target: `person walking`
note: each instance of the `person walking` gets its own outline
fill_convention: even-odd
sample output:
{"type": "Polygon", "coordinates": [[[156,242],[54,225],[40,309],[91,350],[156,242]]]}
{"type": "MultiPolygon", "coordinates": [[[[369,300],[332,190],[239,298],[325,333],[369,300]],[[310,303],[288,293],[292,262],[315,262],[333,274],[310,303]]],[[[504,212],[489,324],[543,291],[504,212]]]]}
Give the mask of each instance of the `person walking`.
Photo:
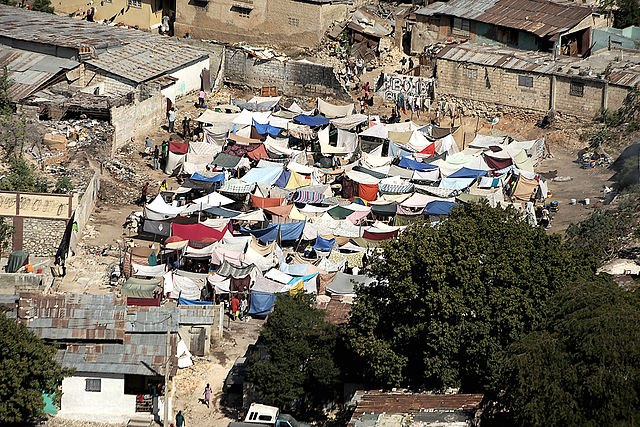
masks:
{"type": "Polygon", "coordinates": [[[174,127],[176,118],[175,109],[173,106],[169,111],[168,114],[169,127],[168,130],[171,133],[175,132],[174,131],[174,127]]]}
{"type": "Polygon", "coordinates": [[[153,152],[153,168],[154,170],[158,170],[159,168],[159,156],[160,152],[158,146],[156,145],[153,152]]]}
{"type": "Polygon", "coordinates": [[[234,295],[231,301],[231,307],[232,317],[234,321],[238,318],[240,302],[237,296],[238,295],[234,295]]]}
{"type": "Polygon", "coordinates": [[[207,406],[208,409],[210,407],[210,403],[212,391],[209,383],[207,383],[206,387],[205,387],[203,395],[204,395],[204,402],[207,406]]]}
{"type": "Polygon", "coordinates": [[[176,427],[186,427],[185,420],[184,415],[183,417],[182,411],[179,411],[176,416],[175,421],[176,419],[176,427]]]}
{"type": "Polygon", "coordinates": [[[148,183],[145,183],[141,191],[140,203],[143,207],[145,205],[147,201],[148,189],[149,186],[148,183]]]}

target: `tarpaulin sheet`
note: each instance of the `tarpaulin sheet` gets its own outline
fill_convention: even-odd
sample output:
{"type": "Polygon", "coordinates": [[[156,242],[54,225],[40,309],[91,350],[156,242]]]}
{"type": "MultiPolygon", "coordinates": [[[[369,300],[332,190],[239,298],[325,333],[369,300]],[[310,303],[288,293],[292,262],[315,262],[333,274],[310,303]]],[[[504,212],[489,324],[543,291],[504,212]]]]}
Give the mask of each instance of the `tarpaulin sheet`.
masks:
{"type": "Polygon", "coordinates": [[[214,175],[210,176],[201,175],[201,174],[197,172],[193,174],[192,174],[190,178],[191,180],[200,181],[212,182],[216,183],[217,182],[224,183],[225,179],[225,174],[223,173],[218,173],[214,175]]]}
{"type": "Polygon", "coordinates": [[[245,233],[251,234],[258,238],[262,243],[269,243],[277,240],[279,233],[281,241],[290,241],[299,239],[303,232],[305,223],[303,220],[299,222],[272,225],[266,228],[258,230],[240,229],[245,233]]]}
{"type": "Polygon", "coordinates": [[[529,201],[537,190],[538,185],[538,181],[534,179],[529,179],[521,175],[520,176],[514,190],[513,195],[516,199],[523,201],[529,201]]]}
{"type": "Polygon", "coordinates": [[[362,236],[366,239],[377,241],[385,240],[389,239],[394,238],[398,235],[398,230],[382,232],[373,232],[366,230],[365,230],[362,236]]]}
{"type": "Polygon", "coordinates": [[[353,115],[345,117],[333,119],[331,122],[336,128],[341,129],[350,130],[356,127],[360,124],[368,121],[368,116],[363,114],[353,114],[353,115]]]}
{"type": "Polygon", "coordinates": [[[299,123],[305,125],[309,126],[314,127],[322,126],[327,124],[331,121],[329,119],[321,116],[311,116],[302,114],[295,117],[294,120],[299,123]]]}
{"type": "Polygon", "coordinates": [[[285,188],[288,182],[291,175],[291,172],[288,170],[283,170],[283,171],[279,177],[275,182],[273,185],[280,188],[285,188]]]}
{"type": "Polygon", "coordinates": [[[367,201],[373,201],[377,198],[378,188],[378,184],[358,184],[358,196],[363,199],[367,201]]]}
{"type": "Polygon", "coordinates": [[[252,264],[247,266],[239,267],[225,261],[221,266],[217,272],[218,275],[225,277],[231,277],[239,279],[244,278],[250,276],[257,276],[256,267],[252,264]]]}
{"type": "Polygon", "coordinates": [[[260,317],[267,316],[272,310],[276,300],[276,294],[257,292],[251,292],[251,301],[249,311],[249,315],[260,317]]]}
{"type": "Polygon", "coordinates": [[[199,240],[203,238],[211,238],[217,241],[221,240],[225,233],[227,232],[228,226],[224,227],[222,231],[219,231],[213,228],[200,224],[182,224],[172,223],[172,236],[178,236],[186,240],[199,240]]]}
{"type": "Polygon", "coordinates": [[[476,178],[454,178],[448,177],[442,179],[439,185],[439,188],[444,188],[454,190],[461,190],[466,188],[470,186],[476,178]]]}
{"type": "Polygon", "coordinates": [[[246,144],[240,143],[230,144],[226,146],[222,152],[231,155],[241,157],[258,148],[261,143],[258,139],[256,144],[246,144]]]}
{"type": "Polygon", "coordinates": [[[191,189],[202,190],[206,192],[212,192],[215,186],[215,183],[206,181],[201,181],[193,180],[187,177],[181,185],[182,188],[187,188],[191,189]]]}
{"type": "Polygon", "coordinates": [[[178,297],[178,305],[193,305],[202,306],[213,305],[213,301],[206,301],[194,300],[180,297],[179,299],[178,297]]]}
{"type": "Polygon", "coordinates": [[[165,264],[161,264],[154,266],[143,265],[135,263],[131,263],[136,276],[153,277],[163,277],[166,265],[165,264]]]}
{"type": "Polygon", "coordinates": [[[316,240],[315,244],[313,245],[313,249],[319,251],[327,252],[331,250],[335,244],[336,240],[335,238],[329,239],[325,239],[319,236],[316,240]]]}
{"type": "Polygon", "coordinates": [[[510,158],[498,158],[491,156],[487,154],[484,154],[484,159],[487,165],[491,168],[495,170],[500,170],[508,167],[513,164],[512,159],[510,158]]]}
{"type": "Polygon", "coordinates": [[[240,157],[222,152],[217,155],[212,162],[212,164],[220,168],[235,169],[242,158],[240,157]]]}
{"type": "Polygon", "coordinates": [[[259,208],[265,208],[281,206],[284,202],[284,198],[266,198],[258,196],[252,193],[250,196],[251,202],[251,206],[259,208]]]}
{"type": "Polygon", "coordinates": [[[310,179],[294,171],[291,171],[287,184],[284,189],[290,190],[294,190],[301,187],[307,187],[310,183],[310,179]]]}
{"type": "Polygon", "coordinates": [[[448,215],[452,209],[457,203],[445,201],[432,201],[426,205],[424,212],[425,215],[448,215]]]}
{"type": "Polygon", "coordinates": [[[121,292],[123,296],[130,297],[153,298],[155,292],[158,288],[160,283],[160,279],[138,279],[130,278],[123,284],[121,292]]]}
{"type": "Polygon", "coordinates": [[[358,137],[356,133],[346,131],[342,129],[338,129],[337,146],[339,148],[345,148],[349,152],[353,152],[357,149],[358,137]]]}
{"type": "Polygon", "coordinates": [[[326,117],[333,118],[349,116],[353,114],[354,108],[354,103],[343,105],[335,105],[318,98],[318,111],[326,117]]]}
{"type": "Polygon", "coordinates": [[[224,218],[233,218],[239,215],[242,212],[233,210],[220,207],[211,207],[206,209],[205,208],[204,212],[211,213],[210,214],[224,218]]]}
{"type": "Polygon", "coordinates": [[[254,120],[252,126],[256,129],[257,133],[264,136],[265,135],[277,136],[281,133],[283,129],[271,125],[267,123],[266,124],[260,123],[254,120]]]}
{"type": "Polygon", "coordinates": [[[394,202],[390,204],[382,205],[373,205],[371,206],[371,210],[375,215],[384,216],[393,216],[396,214],[397,206],[394,202]]]}
{"type": "Polygon", "coordinates": [[[375,280],[365,275],[351,275],[341,272],[337,272],[332,282],[327,287],[327,291],[333,294],[355,294],[355,284],[367,286],[375,280]]]}
{"type": "Polygon", "coordinates": [[[184,143],[173,141],[172,140],[169,144],[169,152],[171,152],[177,154],[186,154],[188,151],[189,144],[188,143],[184,143]]]}
{"type": "Polygon", "coordinates": [[[471,169],[466,167],[462,167],[462,168],[448,176],[450,178],[477,178],[486,175],[487,171],[483,170],[471,169]]]}
{"type": "Polygon", "coordinates": [[[437,166],[428,163],[424,163],[413,160],[407,157],[402,157],[397,166],[416,171],[427,171],[437,169],[437,166]]]}
{"type": "Polygon", "coordinates": [[[269,186],[274,184],[276,182],[283,170],[283,167],[270,167],[268,168],[254,168],[249,170],[245,175],[241,177],[242,181],[251,184],[255,183],[269,186]]]}
{"type": "Polygon", "coordinates": [[[353,210],[346,208],[342,206],[335,206],[327,211],[327,212],[332,218],[336,219],[341,220],[345,219],[354,212],[353,210]]]}
{"type": "Polygon", "coordinates": [[[286,291],[286,286],[281,283],[279,283],[266,277],[259,277],[256,282],[252,287],[252,292],[257,292],[269,294],[273,294],[282,293],[286,291]]]}
{"type": "Polygon", "coordinates": [[[153,234],[165,237],[169,237],[171,230],[171,223],[168,221],[157,221],[146,219],[144,219],[143,224],[143,230],[144,232],[153,234]]]}
{"type": "Polygon", "coordinates": [[[258,160],[270,158],[263,143],[259,147],[252,151],[247,153],[248,157],[254,160],[258,160]]]}
{"type": "Polygon", "coordinates": [[[145,206],[144,211],[144,215],[146,219],[150,219],[155,221],[159,221],[174,218],[185,210],[185,207],[178,207],[167,204],[159,193],[154,200],[150,203],[145,206]]]}

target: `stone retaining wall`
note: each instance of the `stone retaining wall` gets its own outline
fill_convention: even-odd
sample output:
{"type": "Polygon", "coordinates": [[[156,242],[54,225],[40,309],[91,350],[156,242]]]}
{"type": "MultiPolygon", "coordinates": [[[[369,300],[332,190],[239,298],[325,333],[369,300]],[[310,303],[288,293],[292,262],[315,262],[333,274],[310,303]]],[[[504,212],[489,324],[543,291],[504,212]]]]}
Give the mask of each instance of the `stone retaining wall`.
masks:
{"type": "Polygon", "coordinates": [[[60,220],[33,218],[24,218],[23,239],[23,249],[27,250],[30,255],[39,256],[55,256],[59,246],[63,238],[66,226],[66,220],[60,220]]]}

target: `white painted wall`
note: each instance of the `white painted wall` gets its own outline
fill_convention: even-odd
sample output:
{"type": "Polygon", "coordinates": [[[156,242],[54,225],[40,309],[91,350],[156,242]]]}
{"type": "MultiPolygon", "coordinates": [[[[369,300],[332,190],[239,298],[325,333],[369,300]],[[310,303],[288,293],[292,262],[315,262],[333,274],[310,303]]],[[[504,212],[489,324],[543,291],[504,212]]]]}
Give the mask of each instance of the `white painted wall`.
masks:
{"type": "Polygon", "coordinates": [[[124,375],[108,374],[103,374],[96,376],[86,373],[78,373],[78,375],[65,378],[62,384],[62,390],[61,409],[57,416],[62,418],[96,422],[123,423],[127,422],[135,413],[136,395],[124,395],[124,375]],[[86,378],[101,378],[101,392],[89,392],[85,391],[86,378]]]}
{"type": "Polygon", "coordinates": [[[201,84],[201,71],[204,69],[209,68],[209,59],[208,57],[190,66],[177,71],[169,75],[178,79],[174,84],[166,88],[161,91],[164,96],[175,102],[176,97],[180,97],[192,91],[199,91],[201,84]]]}

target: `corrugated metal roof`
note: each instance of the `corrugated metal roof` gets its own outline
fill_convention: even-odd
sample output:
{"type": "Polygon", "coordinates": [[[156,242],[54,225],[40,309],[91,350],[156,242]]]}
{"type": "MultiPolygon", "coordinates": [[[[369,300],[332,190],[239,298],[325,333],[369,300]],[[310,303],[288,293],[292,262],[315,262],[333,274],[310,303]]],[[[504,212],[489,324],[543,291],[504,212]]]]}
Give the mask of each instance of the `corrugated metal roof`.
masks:
{"type": "Polygon", "coordinates": [[[607,80],[610,84],[628,87],[633,87],[640,83],[640,54],[627,54],[623,60],[613,52],[603,51],[584,59],[573,57],[561,56],[554,60],[552,54],[499,47],[481,46],[468,43],[447,46],[439,51],[437,55],[438,59],[500,68],[538,74],[552,74],[560,76],[579,78],[585,80],[607,80]]]}
{"type": "Polygon", "coordinates": [[[144,39],[123,46],[107,50],[99,55],[97,59],[89,60],[88,64],[118,76],[120,76],[137,83],[143,82],[177,70],[187,65],[208,58],[208,53],[199,51],[185,44],[180,44],[167,39],[157,40],[144,39]]]}
{"type": "Polygon", "coordinates": [[[53,56],[16,49],[0,45],[0,67],[7,67],[9,77],[10,81],[9,92],[10,97],[15,101],[21,100],[40,89],[47,83],[55,79],[63,73],[78,66],[79,62],[63,58],[58,58],[53,56]]]}
{"type": "Polygon", "coordinates": [[[379,420],[374,415],[385,414],[414,414],[423,411],[452,411],[456,410],[465,411],[477,411],[483,398],[483,394],[454,394],[444,395],[398,392],[387,392],[372,390],[374,391],[356,392],[356,396],[360,397],[351,419],[350,425],[354,425],[355,422],[365,414],[369,414],[366,418],[370,421],[376,422],[379,420]]]}
{"type": "Polygon", "coordinates": [[[10,6],[0,5],[0,26],[2,30],[0,38],[5,38],[48,44],[56,46],[67,47],[76,49],[82,47],[106,48],[107,46],[121,44],[141,38],[151,37],[153,35],[138,30],[119,28],[51,14],[38,12],[10,6]]]}
{"type": "Polygon", "coordinates": [[[547,37],[571,29],[592,13],[592,9],[571,4],[561,4],[546,0],[453,0],[447,3],[437,2],[416,11],[416,14],[429,16],[440,15],[447,15],[520,30],[532,33],[540,37],[547,37]]]}

